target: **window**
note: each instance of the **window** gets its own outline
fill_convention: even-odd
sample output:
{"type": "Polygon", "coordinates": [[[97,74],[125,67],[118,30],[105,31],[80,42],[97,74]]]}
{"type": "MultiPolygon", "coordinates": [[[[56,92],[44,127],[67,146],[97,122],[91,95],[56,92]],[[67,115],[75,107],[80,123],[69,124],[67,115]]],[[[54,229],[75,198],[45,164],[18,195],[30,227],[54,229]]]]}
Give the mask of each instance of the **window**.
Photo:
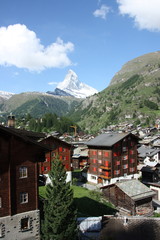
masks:
{"type": "Polygon", "coordinates": [[[128,151],[128,148],[127,147],[123,147],[122,150],[123,151],[128,151]]]}
{"type": "Polygon", "coordinates": [[[97,170],[97,168],[95,167],[93,167],[93,171],[96,172],[97,170]]]}
{"type": "Polygon", "coordinates": [[[30,222],[29,217],[24,217],[26,218],[22,218],[21,221],[21,230],[24,231],[30,229],[30,222]]]}
{"type": "Polygon", "coordinates": [[[122,154],[119,152],[113,152],[113,156],[116,157],[120,156],[122,154]]]}
{"type": "Polygon", "coordinates": [[[124,164],[126,165],[123,165],[123,169],[127,169],[128,168],[128,164],[124,164]]]}
{"type": "Polygon", "coordinates": [[[20,202],[21,204],[28,203],[28,193],[20,193],[20,202]]]}
{"type": "Polygon", "coordinates": [[[130,150],[130,154],[133,155],[134,153],[134,151],[132,150],[130,150]]]}
{"type": "Polygon", "coordinates": [[[130,163],[134,163],[135,161],[135,159],[130,159],[130,163]]]}
{"type": "Polygon", "coordinates": [[[96,164],[98,162],[96,161],[98,160],[94,159],[92,160],[93,164],[96,164]]]}
{"type": "Polygon", "coordinates": [[[109,167],[110,165],[109,161],[105,161],[104,164],[106,167],[109,167]]]}
{"type": "Polygon", "coordinates": [[[104,152],[104,156],[106,157],[109,157],[109,152],[104,152]]]}
{"type": "Polygon", "coordinates": [[[59,152],[62,152],[63,150],[63,148],[61,147],[59,147],[59,152]]]}
{"type": "Polygon", "coordinates": [[[130,167],[130,172],[134,172],[135,171],[135,167],[131,168],[130,167]]]}
{"type": "Polygon", "coordinates": [[[2,198],[0,196],[0,208],[2,208],[2,198]]]}
{"type": "Polygon", "coordinates": [[[120,174],[120,170],[115,170],[114,173],[115,175],[119,175],[120,174]]]}
{"type": "Polygon", "coordinates": [[[91,155],[96,156],[97,155],[97,151],[92,150],[91,153],[91,155]]]}
{"type": "Polygon", "coordinates": [[[92,174],[91,179],[96,180],[96,176],[93,176],[92,174]]]}
{"type": "Polygon", "coordinates": [[[98,151],[98,155],[101,156],[102,155],[102,151],[98,151]]]}
{"type": "Polygon", "coordinates": [[[128,159],[128,155],[124,155],[126,156],[123,156],[123,160],[127,160],[128,159]]]}
{"type": "Polygon", "coordinates": [[[116,161],[115,164],[116,166],[120,165],[120,161],[116,161]]]}
{"type": "Polygon", "coordinates": [[[27,178],[27,167],[20,167],[19,170],[20,178],[27,178]]]}

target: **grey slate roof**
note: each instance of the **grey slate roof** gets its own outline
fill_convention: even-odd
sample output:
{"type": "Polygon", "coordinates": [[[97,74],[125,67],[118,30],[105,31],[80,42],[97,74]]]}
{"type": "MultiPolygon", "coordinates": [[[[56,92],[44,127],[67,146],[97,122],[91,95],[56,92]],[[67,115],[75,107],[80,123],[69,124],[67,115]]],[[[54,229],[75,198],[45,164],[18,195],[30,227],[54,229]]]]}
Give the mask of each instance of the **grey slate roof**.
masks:
{"type": "Polygon", "coordinates": [[[80,146],[74,149],[72,158],[87,157],[88,157],[88,148],[85,146],[80,146]]]}
{"type": "Polygon", "coordinates": [[[137,149],[138,151],[139,157],[143,157],[141,158],[148,156],[152,157],[153,156],[157,154],[159,151],[160,153],[160,149],[156,149],[144,146],[142,146],[137,149]]]}
{"type": "Polygon", "coordinates": [[[142,183],[140,181],[133,179],[134,180],[130,180],[122,182],[117,182],[116,184],[121,190],[135,201],[141,199],[148,197],[154,196],[155,195],[154,191],[153,191],[142,183]]]}
{"type": "Polygon", "coordinates": [[[91,146],[108,146],[110,147],[130,134],[131,133],[106,133],[102,134],[87,142],[86,141],[86,145],[91,146]]]}

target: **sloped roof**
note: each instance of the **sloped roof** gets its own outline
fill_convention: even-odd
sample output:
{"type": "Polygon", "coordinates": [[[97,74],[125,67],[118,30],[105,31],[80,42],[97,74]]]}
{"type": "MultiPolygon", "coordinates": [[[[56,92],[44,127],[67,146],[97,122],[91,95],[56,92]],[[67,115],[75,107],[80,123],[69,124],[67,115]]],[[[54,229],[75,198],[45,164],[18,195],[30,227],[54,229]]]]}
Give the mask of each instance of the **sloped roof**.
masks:
{"type": "Polygon", "coordinates": [[[130,180],[122,182],[117,182],[115,185],[119,188],[126,194],[135,201],[141,199],[155,195],[154,191],[150,190],[150,188],[149,188],[145,185],[139,181],[134,179],[132,180],[130,180]]]}
{"type": "Polygon", "coordinates": [[[152,157],[153,156],[159,152],[160,152],[160,149],[156,149],[144,146],[142,146],[137,149],[138,151],[139,157],[144,157],[148,156],[152,157]]]}
{"type": "Polygon", "coordinates": [[[40,147],[42,149],[46,152],[50,150],[50,148],[49,148],[43,144],[36,141],[31,138],[30,138],[24,134],[20,134],[19,132],[14,130],[13,128],[5,127],[1,125],[0,126],[0,133],[5,133],[6,136],[6,134],[10,135],[14,135],[14,136],[19,138],[23,141],[37,146],[38,147],[40,147]]]}
{"type": "Polygon", "coordinates": [[[29,131],[24,129],[10,128],[8,128],[20,135],[28,137],[34,139],[41,139],[47,136],[46,135],[45,133],[37,132],[29,131]]]}
{"type": "Polygon", "coordinates": [[[86,141],[86,145],[91,146],[109,146],[109,147],[113,146],[113,145],[127,136],[131,134],[129,133],[105,133],[103,134],[102,134],[87,142],[86,141]]]}
{"type": "Polygon", "coordinates": [[[73,156],[71,157],[75,158],[84,157],[88,157],[88,148],[85,146],[80,146],[76,148],[75,148],[73,152],[73,156]]]}

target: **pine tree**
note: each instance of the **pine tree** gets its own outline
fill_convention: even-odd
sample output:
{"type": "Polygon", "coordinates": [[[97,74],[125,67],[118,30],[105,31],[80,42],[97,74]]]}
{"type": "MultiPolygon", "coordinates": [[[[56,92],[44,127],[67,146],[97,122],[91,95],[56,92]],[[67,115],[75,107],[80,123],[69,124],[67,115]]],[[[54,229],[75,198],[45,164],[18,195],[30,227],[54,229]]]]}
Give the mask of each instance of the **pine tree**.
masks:
{"type": "Polygon", "coordinates": [[[77,216],[77,212],[73,201],[73,191],[70,187],[70,182],[66,183],[66,172],[62,163],[57,157],[53,162],[52,164],[52,168],[49,175],[51,180],[51,184],[48,184],[46,188],[46,198],[47,198],[44,205],[44,221],[42,225],[42,229],[43,239],[46,240],[74,240],[76,236],[77,228],[76,220],[77,216]]]}

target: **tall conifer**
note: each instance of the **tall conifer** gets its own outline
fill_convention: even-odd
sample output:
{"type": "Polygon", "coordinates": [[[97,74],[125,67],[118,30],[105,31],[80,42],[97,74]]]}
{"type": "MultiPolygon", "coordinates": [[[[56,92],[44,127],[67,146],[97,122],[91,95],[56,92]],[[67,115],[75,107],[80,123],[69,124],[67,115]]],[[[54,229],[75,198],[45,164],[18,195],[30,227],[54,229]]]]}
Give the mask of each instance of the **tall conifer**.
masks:
{"type": "Polygon", "coordinates": [[[70,182],[66,183],[66,176],[67,178],[66,172],[62,163],[57,157],[53,162],[52,164],[52,168],[49,175],[51,180],[51,184],[48,184],[46,188],[46,198],[47,198],[44,205],[44,221],[42,225],[42,229],[43,237],[44,240],[74,240],[76,236],[76,232],[77,227],[76,220],[77,216],[76,211],[73,200],[73,191],[70,187],[70,182]]]}

